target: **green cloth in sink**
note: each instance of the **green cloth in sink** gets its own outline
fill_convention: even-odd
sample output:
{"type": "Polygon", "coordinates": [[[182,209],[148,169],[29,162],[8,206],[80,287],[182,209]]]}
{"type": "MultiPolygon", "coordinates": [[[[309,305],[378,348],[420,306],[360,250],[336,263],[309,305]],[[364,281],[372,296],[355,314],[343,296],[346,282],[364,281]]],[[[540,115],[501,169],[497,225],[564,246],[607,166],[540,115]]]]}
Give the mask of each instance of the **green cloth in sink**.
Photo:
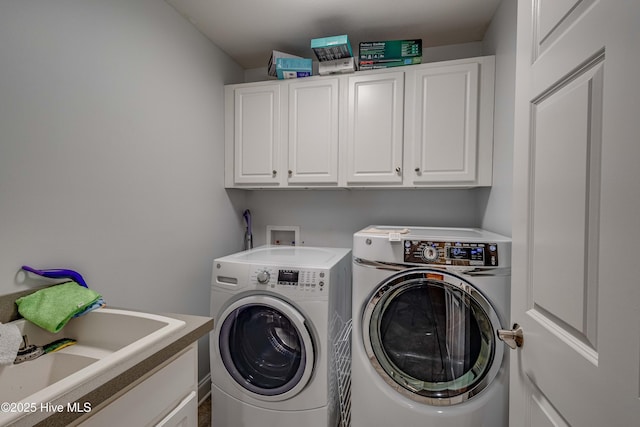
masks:
{"type": "Polygon", "coordinates": [[[50,332],[55,333],[61,330],[72,317],[99,299],[101,295],[95,291],[81,286],[75,282],[71,281],[40,290],[24,297],[17,299],[18,311],[24,318],[50,332]]]}

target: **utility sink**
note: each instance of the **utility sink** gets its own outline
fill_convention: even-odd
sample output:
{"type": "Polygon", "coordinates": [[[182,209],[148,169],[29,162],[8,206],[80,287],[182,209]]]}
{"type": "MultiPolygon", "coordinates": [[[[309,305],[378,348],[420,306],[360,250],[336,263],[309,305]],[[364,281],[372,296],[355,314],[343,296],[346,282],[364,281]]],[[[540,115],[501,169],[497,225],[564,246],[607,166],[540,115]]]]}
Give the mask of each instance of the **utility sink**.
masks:
{"type": "MultiPolygon", "coordinates": [[[[164,316],[118,309],[101,308],[78,318],[72,319],[60,332],[53,334],[23,319],[14,321],[30,344],[42,346],[62,338],[71,338],[77,340],[76,344],[51,353],[45,354],[34,360],[12,365],[0,367],[0,402],[35,404],[38,408],[41,403],[47,403],[126,360],[132,356],[168,337],[185,326],[184,321],[164,316]]],[[[0,412],[0,426],[24,414],[0,412]]]]}

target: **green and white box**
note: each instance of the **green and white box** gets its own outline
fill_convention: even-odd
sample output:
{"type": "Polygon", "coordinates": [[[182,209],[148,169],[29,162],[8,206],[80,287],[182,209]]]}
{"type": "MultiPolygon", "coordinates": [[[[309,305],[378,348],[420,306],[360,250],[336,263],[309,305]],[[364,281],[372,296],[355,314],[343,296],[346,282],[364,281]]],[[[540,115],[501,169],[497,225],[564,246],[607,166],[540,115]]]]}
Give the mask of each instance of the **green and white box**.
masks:
{"type": "Polygon", "coordinates": [[[366,42],[359,43],[359,58],[360,62],[367,61],[376,61],[392,59],[402,59],[422,56],[422,39],[412,39],[410,40],[376,41],[366,42]]]}

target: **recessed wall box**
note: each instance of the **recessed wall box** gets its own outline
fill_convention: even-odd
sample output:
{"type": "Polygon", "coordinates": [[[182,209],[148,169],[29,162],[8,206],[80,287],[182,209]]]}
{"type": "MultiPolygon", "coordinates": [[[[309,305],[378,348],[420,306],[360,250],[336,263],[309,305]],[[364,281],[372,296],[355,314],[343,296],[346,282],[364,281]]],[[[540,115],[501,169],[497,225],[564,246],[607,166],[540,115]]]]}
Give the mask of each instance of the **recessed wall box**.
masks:
{"type": "Polygon", "coordinates": [[[283,226],[267,225],[267,244],[271,245],[275,245],[294,246],[301,244],[300,237],[300,226],[283,226]]]}

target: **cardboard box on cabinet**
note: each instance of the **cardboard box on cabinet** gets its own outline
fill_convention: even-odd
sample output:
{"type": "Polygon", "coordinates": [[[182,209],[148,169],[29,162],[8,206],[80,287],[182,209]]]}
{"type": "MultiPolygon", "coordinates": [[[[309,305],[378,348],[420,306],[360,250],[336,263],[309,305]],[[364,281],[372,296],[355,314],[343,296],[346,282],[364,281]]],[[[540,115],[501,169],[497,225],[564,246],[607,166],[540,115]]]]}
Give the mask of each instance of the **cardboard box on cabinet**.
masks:
{"type": "Polygon", "coordinates": [[[320,62],[336,60],[352,57],[354,55],[347,35],[337,35],[339,36],[334,36],[312,39],[311,42],[311,47],[320,62]]]}
{"type": "Polygon", "coordinates": [[[278,58],[276,61],[276,72],[278,79],[287,79],[307,77],[312,75],[312,60],[304,58],[278,58]]]}
{"type": "Polygon", "coordinates": [[[268,75],[273,77],[277,77],[276,66],[276,60],[279,58],[295,58],[302,59],[300,56],[294,55],[279,51],[273,50],[270,58],[268,64],[268,75]]]}
{"type": "Polygon", "coordinates": [[[422,39],[407,40],[373,41],[360,43],[358,56],[359,60],[359,68],[363,70],[385,68],[399,66],[420,64],[422,61],[422,39]]]}

